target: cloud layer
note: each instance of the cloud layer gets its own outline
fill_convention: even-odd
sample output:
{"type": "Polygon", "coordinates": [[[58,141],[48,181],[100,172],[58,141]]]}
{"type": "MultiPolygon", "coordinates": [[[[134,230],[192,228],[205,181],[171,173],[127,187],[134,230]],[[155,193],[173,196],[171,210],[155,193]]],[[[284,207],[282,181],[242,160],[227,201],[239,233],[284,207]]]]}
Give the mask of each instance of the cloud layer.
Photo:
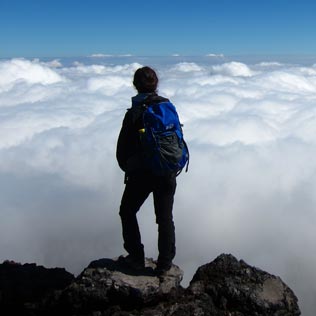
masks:
{"type": "MultiPolygon", "coordinates": [[[[304,315],[312,316],[315,309],[316,280],[314,269],[316,258],[314,248],[316,216],[315,210],[316,190],[316,67],[267,62],[248,64],[235,61],[219,60],[217,65],[204,62],[155,63],[160,79],[159,92],[173,101],[184,124],[185,136],[190,146],[191,158],[189,173],[179,175],[174,212],[177,234],[177,262],[185,270],[185,282],[189,281],[197,266],[209,261],[222,252],[231,252],[236,256],[282,277],[296,291],[304,315]]],[[[130,107],[130,98],[135,92],[131,85],[133,73],[141,64],[137,62],[121,63],[107,63],[100,57],[92,65],[83,61],[64,66],[61,60],[48,61],[17,59],[0,61],[0,177],[2,219],[0,225],[0,260],[10,259],[25,262],[37,262],[49,266],[64,266],[76,274],[94,258],[119,256],[123,251],[118,211],[123,185],[123,176],[115,160],[116,140],[126,108],[130,107]]],[[[152,201],[148,199],[138,216],[147,255],[155,258],[157,254],[157,232],[152,209],[152,201]]]]}

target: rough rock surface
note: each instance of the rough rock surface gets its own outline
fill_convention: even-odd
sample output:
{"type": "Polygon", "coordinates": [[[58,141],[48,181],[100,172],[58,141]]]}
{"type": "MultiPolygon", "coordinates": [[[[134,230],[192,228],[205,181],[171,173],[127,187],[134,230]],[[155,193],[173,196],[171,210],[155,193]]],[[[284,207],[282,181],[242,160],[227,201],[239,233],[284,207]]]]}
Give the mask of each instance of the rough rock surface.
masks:
{"type": "Polygon", "coordinates": [[[146,269],[138,274],[128,269],[120,260],[102,259],[93,262],[74,280],[62,290],[43,295],[30,313],[19,314],[37,316],[41,315],[94,316],[194,316],[296,316],[300,315],[297,299],[291,289],[284,284],[280,278],[248,265],[242,260],[238,261],[234,256],[222,254],[212,262],[200,267],[195,274],[188,288],[184,290],[180,284],[183,275],[179,267],[174,265],[168,273],[159,278],[152,273],[156,263],[148,258],[146,262],[146,269]]]}
{"type": "MultiPolygon", "coordinates": [[[[42,266],[37,266],[35,263],[31,264],[22,264],[11,261],[6,261],[0,265],[0,315],[12,315],[21,311],[32,310],[43,297],[52,293],[57,290],[61,290],[68,286],[74,279],[74,276],[65,270],[66,269],[56,268],[48,269],[42,266]]],[[[20,315],[26,315],[26,311],[25,313],[20,315]]]]}
{"type": "Polygon", "coordinates": [[[278,277],[272,275],[257,268],[251,267],[241,260],[239,261],[231,255],[221,255],[212,262],[199,268],[193,278],[188,289],[196,296],[207,295],[211,298],[215,306],[220,310],[227,311],[232,315],[260,315],[269,316],[273,315],[277,316],[284,315],[291,316],[300,315],[296,297],[290,288],[278,277]]]}
{"type": "Polygon", "coordinates": [[[95,310],[103,310],[111,306],[118,305],[122,308],[128,310],[156,304],[160,301],[171,297],[173,292],[180,288],[180,283],[184,274],[177,265],[172,265],[171,269],[165,274],[159,278],[154,274],[155,262],[151,259],[146,259],[146,269],[140,272],[136,272],[130,269],[123,263],[119,260],[105,259],[101,259],[91,263],[61,295],[60,300],[63,309],[71,311],[86,310],[84,311],[95,310]]]}

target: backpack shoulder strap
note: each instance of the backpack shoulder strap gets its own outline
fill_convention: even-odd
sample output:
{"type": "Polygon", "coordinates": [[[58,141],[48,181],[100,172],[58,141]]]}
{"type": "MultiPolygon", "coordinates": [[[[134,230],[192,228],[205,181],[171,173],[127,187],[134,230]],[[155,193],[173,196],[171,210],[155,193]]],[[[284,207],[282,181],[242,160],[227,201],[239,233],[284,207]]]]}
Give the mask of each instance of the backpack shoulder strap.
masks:
{"type": "Polygon", "coordinates": [[[144,104],[148,106],[148,105],[153,104],[161,103],[166,102],[170,102],[169,99],[165,98],[161,96],[155,95],[151,96],[150,96],[144,100],[144,104]]]}
{"type": "Polygon", "coordinates": [[[142,126],[142,120],[143,114],[146,108],[144,105],[136,105],[138,106],[134,106],[126,110],[128,111],[127,114],[129,115],[131,123],[137,127],[138,128],[141,124],[142,126]]]}

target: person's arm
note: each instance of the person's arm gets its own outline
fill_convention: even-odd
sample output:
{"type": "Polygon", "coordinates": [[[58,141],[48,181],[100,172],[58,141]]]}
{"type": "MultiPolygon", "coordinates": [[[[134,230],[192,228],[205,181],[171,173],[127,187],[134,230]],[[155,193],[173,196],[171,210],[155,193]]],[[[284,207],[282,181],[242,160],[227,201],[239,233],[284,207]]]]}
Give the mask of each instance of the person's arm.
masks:
{"type": "Polygon", "coordinates": [[[117,143],[116,152],[116,157],[119,165],[121,169],[122,169],[125,173],[127,169],[128,151],[129,146],[128,142],[128,138],[130,126],[129,121],[128,113],[126,113],[122,125],[119,135],[117,143]]]}

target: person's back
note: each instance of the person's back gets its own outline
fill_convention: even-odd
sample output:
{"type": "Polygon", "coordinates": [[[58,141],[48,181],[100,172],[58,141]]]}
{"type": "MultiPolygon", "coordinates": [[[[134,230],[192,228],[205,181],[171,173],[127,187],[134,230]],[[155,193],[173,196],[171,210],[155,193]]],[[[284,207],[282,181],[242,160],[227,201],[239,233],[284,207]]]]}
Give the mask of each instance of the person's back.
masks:
{"type": "Polygon", "coordinates": [[[156,219],[158,226],[158,245],[159,255],[157,261],[157,274],[160,274],[169,269],[175,256],[175,230],[172,213],[174,198],[176,187],[176,172],[172,172],[165,175],[155,175],[151,170],[147,168],[144,162],[144,149],[140,140],[140,131],[144,129],[143,116],[144,109],[143,106],[146,103],[158,103],[168,101],[168,99],[158,96],[157,91],[158,79],[155,71],[148,67],[139,68],[135,73],[133,83],[139,94],[132,98],[132,106],[125,115],[117,144],[117,150],[116,154],[119,165],[125,173],[125,189],[121,200],[120,211],[124,243],[124,247],[128,254],[125,258],[125,262],[135,269],[140,269],[144,268],[144,247],[141,241],[141,237],[136,215],[142,205],[151,192],[153,194],[156,219]]]}

